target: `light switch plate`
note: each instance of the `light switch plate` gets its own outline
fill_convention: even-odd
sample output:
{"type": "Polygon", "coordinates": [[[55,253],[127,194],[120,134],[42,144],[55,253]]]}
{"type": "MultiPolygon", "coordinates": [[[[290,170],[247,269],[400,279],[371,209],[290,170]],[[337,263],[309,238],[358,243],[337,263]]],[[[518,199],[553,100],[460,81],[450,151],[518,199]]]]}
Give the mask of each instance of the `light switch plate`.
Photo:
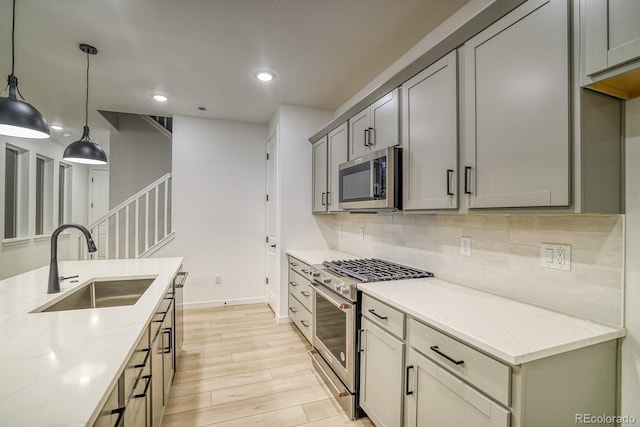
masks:
{"type": "Polygon", "coordinates": [[[469,237],[461,237],[460,242],[460,254],[464,256],[471,256],[471,238],[469,237]]]}
{"type": "Polygon", "coordinates": [[[540,247],[540,251],[541,267],[566,271],[571,271],[571,245],[559,244],[542,243],[540,247]]]}

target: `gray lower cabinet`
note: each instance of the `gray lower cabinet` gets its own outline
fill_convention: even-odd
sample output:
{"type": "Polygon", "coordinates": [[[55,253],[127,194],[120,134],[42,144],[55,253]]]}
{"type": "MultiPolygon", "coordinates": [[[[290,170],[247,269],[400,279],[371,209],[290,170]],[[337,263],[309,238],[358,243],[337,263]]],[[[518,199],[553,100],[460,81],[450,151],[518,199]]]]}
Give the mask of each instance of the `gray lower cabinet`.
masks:
{"type": "Polygon", "coordinates": [[[291,321],[300,331],[309,342],[312,343],[313,323],[312,313],[313,309],[313,291],[310,285],[313,278],[309,265],[297,259],[289,256],[288,289],[288,314],[291,321]]]}
{"type": "Polygon", "coordinates": [[[379,427],[385,426],[389,427],[400,426],[402,422],[402,394],[404,351],[404,343],[363,316],[361,326],[361,350],[360,373],[361,377],[360,388],[360,405],[375,425],[379,427]]]}
{"type": "Polygon", "coordinates": [[[485,427],[508,427],[510,423],[510,412],[447,371],[412,348],[408,348],[407,358],[407,388],[405,392],[406,414],[406,427],[430,426],[453,427],[462,426],[485,427]]]}
{"type": "Polygon", "coordinates": [[[402,85],[402,99],[403,103],[402,116],[403,179],[403,210],[430,209],[452,209],[457,207],[458,124],[457,81],[457,52],[453,51],[402,85]]]}
{"type": "Polygon", "coordinates": [[[170,286],[152,319],[145,329],[141,338],[136,346],[134,353],[124,368],[94,424],[94,427],[160,427],[163,413],[168,400],[170,388],[175,371],[176,357],[176,337],[174,321],[175,313],[174,287],[170,286]]]}
{"type": "Polygon", "coordinates": [[[569,79],[570,71],[568,1],[564,0],[529,0],[519,7],[468,41],[464,46],[464,114],[465,132],[464,189],[469,195],[469,208],[529,207],[570,206],[570,130],[569,79]]]}

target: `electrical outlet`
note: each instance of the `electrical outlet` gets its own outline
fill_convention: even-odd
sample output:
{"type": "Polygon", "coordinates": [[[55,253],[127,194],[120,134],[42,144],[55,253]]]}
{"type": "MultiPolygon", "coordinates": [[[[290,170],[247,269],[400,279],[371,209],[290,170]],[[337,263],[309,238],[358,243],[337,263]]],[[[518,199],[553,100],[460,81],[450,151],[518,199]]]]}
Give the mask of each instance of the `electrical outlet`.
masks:
{"type": "Polygon", "coordinates": [[[216,275],[215,277],[215,281],[214,283],[218,285],[221,284],[222,284],[222,279],[221,275],[216,275]]]}
{"type": "Polygon", "coordinates": [[[541,267],[566,271],[571,271],[571,245],[542,243],[540,247],[541,267]]]}
{"type": "Polygon", "coordinates": [[[364,231],[365,231],[364,227],[360,227],[359,230],[359,238],[362,240],[364,240],[365,236],[364,238],[364,231]]]}
{"type": "Polygon", "coordinates": [[[460,242],[460,254],[464,256],[471,256],[471,238],[469,237],[461,237],[460,242]]]}

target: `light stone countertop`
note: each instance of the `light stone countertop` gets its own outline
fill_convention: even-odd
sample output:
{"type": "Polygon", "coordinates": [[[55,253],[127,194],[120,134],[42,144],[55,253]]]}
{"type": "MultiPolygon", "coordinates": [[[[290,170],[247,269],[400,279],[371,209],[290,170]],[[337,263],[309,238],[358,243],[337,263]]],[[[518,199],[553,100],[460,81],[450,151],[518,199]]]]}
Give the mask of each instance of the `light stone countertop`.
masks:
{"type": "Polygon", "coordinates": [[[119,373],[131,356],[138,341],[164,295],[167,288],[182,263],[182,258],[149,258],[134,260],[67,261],[59,263],[59,273],[64,276],[79,275],[77,284],[66,280],[61,283],[61,293],[47,295],[48,266],[0,281],[0,329],[2,333],[2,344],[0,348],[0,424],[10,426],[85,426],[93,423],[119,373]],[[154,281],[134,305],[127,306],[42,313],[30,313],[36,309],[62,297],[66,292],[96,279],[154,278],[154,281]]]}
{"type": "Polygon", "coordinates": [[[404,312],[411,316],[511,365],[516,365],[626,336],[626,329],[606,325],[556,312],[433,278],[358,284],[359,290],[404,312]]]}
{"type": "Polygon", "coordinates": [[[327,249],[325,250],[287,250],[286,253],[291,256],[311,265],[322,264],[323,261],[354,259],[363,258],[337,251],[327,249]]]}

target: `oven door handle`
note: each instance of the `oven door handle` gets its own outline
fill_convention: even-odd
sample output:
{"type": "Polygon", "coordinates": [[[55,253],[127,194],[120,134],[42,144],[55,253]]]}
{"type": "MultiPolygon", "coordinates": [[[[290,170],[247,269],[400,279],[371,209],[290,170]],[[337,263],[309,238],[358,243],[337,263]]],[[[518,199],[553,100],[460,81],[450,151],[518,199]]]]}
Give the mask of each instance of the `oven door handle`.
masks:
{"type": "Polygon", "coordinates": [[[320,289],[320,286],[314,283],[310,283],[310,285],[314,290],[315,292],[319,294],[333,305],[339,309],[344,311],[352,308],[352,304],[349,302],[343,299],[326,292],[320,289]]]}

